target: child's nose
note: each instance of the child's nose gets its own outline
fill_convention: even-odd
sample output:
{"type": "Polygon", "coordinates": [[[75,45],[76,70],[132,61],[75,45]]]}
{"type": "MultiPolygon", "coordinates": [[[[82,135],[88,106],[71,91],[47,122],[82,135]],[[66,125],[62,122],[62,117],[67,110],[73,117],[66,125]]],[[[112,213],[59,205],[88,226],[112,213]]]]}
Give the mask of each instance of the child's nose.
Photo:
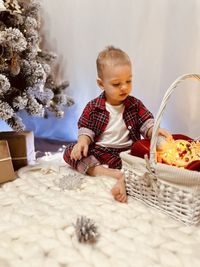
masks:
{"type": "Polygon", "coordinates": [[[122,91],[127,89],[127,84],[122,84],[120,89],[122,90],[122,91]]]}

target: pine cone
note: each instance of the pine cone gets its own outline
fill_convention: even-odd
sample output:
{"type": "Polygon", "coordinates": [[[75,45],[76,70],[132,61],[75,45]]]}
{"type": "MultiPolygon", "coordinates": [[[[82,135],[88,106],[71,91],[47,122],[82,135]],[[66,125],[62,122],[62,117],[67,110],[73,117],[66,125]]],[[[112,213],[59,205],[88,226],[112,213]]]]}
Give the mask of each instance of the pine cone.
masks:
{"type": "Polygon", "coordinates": [[[97,231],[97,228],[93,220],[90,219],[85,217],[86,216],[81,216],[81,217],[77,219],[75,227],[76,229],[76,234],[79,242],[84,243],[82,242],[92,243],[96,242],[99,235],[97,231]]]}

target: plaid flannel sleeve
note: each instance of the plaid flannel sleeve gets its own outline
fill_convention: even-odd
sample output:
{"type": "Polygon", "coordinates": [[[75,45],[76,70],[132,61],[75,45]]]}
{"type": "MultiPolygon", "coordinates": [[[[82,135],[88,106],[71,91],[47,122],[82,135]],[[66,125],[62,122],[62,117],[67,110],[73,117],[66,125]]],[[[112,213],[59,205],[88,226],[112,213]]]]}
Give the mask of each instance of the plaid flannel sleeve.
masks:
{"type": "Polygon", "coordinates": [[[139,102],[138,108],[139,122],[140,132],[144,138],[145,138],[149,137],[147,135],[148,131],[152,126],[153,128],[154,123],[154,119],[153,115],[144,105],[140,100],[139,102]]]}
{"type": "Polygon", "coordinates": [[[91,102],[89,102],[84,109],[79,119],[78,124],[78,136],[82,135],[86,135],[90,137],[93,143],[94,139],[95,133],[93,130],[93,121],[91,117],[92,107],[92,106],[91,102]]]}

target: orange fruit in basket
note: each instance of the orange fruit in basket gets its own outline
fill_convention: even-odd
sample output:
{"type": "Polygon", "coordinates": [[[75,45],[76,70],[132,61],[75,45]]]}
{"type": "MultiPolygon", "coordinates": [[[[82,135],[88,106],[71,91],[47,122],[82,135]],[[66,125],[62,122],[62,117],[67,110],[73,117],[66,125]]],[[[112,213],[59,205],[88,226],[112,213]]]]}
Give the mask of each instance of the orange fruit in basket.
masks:
{"type": "MultiPolygon", "coordinates": [[[[161,163],[164,163],[170,165],[179,167],[183,167],[189,170],[191,170],[200,171],[200,143],[194,142],[194,140],[187,136],[180,134],[174,134],[172,135],[174,140],[170,142],[166,142],[166,145],[164,145],[162,150],[157,151],[157,161],[161,163]],[[196,143],[196,147],[199,146],[195,150],[194,143],[196,143]]],[[[132,145],[130,154],[139,157],[143,158],[146,153],[149,157],[150,147],[150,140],[148,139],[143,139],[137,141],[132,145]]]]}
{"type": "Polygon", "coordinates": [[[175,166],[180,167],[186,167],[189,163],[193,161],[194,157],[194,151],[193,151],[191,143],[189,141],[181,139],[180,139],[170,142],[166,142],[166,143],[163,147],[162,151],[159,152],[159,156],[162,160],[164,163],[175,166]]]}
{"type": "MultiPolygon", "coordinates": [[[[144,158],[144,155],[147,154],[149,158],[150,146],[150,140],[148,139],[141,139],[143,140],[139,140],[134,143],[133,144],[131,148],[131,155],[139,157],[144,158]]],[[[185,135],[179,134],[174,134],[172,135],[174,140],[180,139],[187,140],[191,140],[191,138],[185,135]]]]}

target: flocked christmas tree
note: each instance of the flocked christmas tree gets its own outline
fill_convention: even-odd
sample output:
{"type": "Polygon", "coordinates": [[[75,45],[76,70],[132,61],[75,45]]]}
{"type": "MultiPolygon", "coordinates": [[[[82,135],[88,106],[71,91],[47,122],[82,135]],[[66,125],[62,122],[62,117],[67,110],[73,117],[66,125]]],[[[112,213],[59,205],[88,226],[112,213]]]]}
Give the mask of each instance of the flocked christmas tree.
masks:
{"type": "Polygon", "coordinates": [[[20,116],[20,111],[25,110],[29,115],[33,116],[48,117],[48,111],[53,112],[56,117],[63,117],[65,107],[73,104],[73,100],[67,96],[66,91],[68,84],[67,80],[58,85],[53,74],[53,67],[55,63],[56,55],[50,52],[40,49],[41,39],[40,31],[41,25],[41,6],[38,0],[0,0],[0,118],[8,123],[14,131],[22,131],[25,127],[20,116]]]}

